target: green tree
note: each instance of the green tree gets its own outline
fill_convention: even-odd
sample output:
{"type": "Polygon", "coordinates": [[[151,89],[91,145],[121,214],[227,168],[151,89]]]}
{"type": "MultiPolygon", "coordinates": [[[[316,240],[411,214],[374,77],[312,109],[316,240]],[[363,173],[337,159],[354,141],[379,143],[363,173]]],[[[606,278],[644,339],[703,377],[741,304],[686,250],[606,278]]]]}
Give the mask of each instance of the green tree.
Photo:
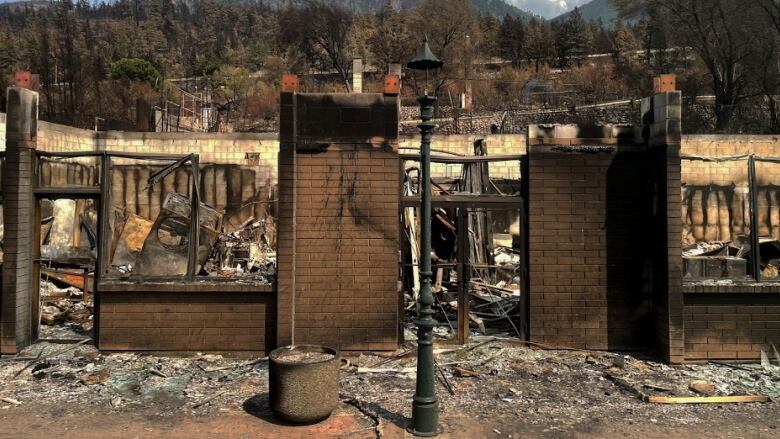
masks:
{"type": "Polygon", "coordinates": [[[111,63],[109,69],[109,77],[114,80],[124,80],[138,82],[146,82],[152,85],[157,85],[161,79],[161,75],[155,67],[147,60],[136,58],[125,58],[111,63]]]}

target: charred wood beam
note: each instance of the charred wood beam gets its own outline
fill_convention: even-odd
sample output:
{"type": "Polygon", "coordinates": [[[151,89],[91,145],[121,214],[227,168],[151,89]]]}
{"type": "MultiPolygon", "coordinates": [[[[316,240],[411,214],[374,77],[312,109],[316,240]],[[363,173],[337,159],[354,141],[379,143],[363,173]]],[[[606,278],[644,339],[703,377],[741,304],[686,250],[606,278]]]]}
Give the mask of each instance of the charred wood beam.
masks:
{"type": "Polygon", "coordinates": [[[470,267],[470,242],[468,230],[469,215],[466,208],[460,207],[457,211],[458,218],[457,225],[457,251],[456,256],[457,262],[458,290],[457,303],[458,301],[457,318],[457,339],[459,344],[464,344],[468,342],[469,328],[469,311],[468,292],[471,268],[470,267]]]}
{"type": "MultiPolygon", "coordinates": [[[[470,195],[457,194],[453,195],[448,195],[432,196],[432,207],[453,208],[461,207],[480,208],[491,208],[495,209],[508,208],[513,208],[523,204],[523,197],[517,196],[487,195],[470,195]]],[[[417,196],[402,196],[400,203],[401,207],[418,207],[421,199],[417,196]]]]}
{"type": "Polygon", "coordinates": [[[167,176],[174,172],[181,167],[192,160],[193,160],[194,156],[192,153],[191,155],[182,157],[182,158],[167,166],[166,167],[151,174],[147,181],[148,188],[149,187],[160,182],[167,176]]]}
{"type": "Polygon", "coordinates": [[[712,162],[721,162],[748,160],[751,156],[756,161],[761,162],[780,163],[780,157],[763,157],[750,154],[744,154],[742,155],[717,157],[705,156],[696,156],[688,155],[680,156],[681,160],[712,162]]]}
{"type": "MultiPolygon", "coordinates": [[[[110,229],[109,218],[111,214],[112,199],[111,186],[111,156],[107,155],[101,156],[100,171],[100,186],[101,192],[98,209],[97,227],[98,233],[97,240],[98,244],[97,249],[97,258],[94,275],[93,298],[95,311],[100,309],[101,296],[98,287],[99,282],[108,270],[112,234],[110,229]]],[[[93,326],[95,342],[96,346],[100,347],[100,312],[95,312],[93,318],[93,326]]]]}
{"type": "Polygon", "coordinates": [[[96,157],[107,156],[119,158],[146,160],[173,161],[180,160],[183,156],[179,154],[162,154],[140,153],[127,152],[105,151],[66,151],[58,152],[36,151],[36,153],[39,157],[60,158],[96,157]]]}
{"type": "Polygon", "coordinates": [[[64,186],[62,187],[37,187],[34,191],[35,195],[40,198],[47,198],[51,199],[58,198],[99,198],[103,190],[100,186],[64,186]]]}

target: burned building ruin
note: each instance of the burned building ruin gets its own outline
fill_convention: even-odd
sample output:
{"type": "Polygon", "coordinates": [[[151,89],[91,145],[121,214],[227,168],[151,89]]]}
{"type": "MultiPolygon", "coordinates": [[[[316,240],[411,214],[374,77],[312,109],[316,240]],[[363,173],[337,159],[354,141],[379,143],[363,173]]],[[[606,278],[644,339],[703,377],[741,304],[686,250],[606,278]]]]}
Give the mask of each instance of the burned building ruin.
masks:
{"type": "MultiPolygon", "coordinates": [[[[67,323],[107,351],[171,351],[267,352],[279,345],[317,343],[348,350],[393,350],[406,338],[415,310],[419,228],[419,138],[400,136],[398,92],[323,94],[297,92],[294,82],[282,81],[280,135],[254,134],[93,132],[37,121],[37,93],[18,88],[8,89],[8,114],[1,115],[3,236],[0,341],[2,355],[12,355],[42,337],[42,326],[67,323]]],[[[767,345],[780,343],[780,158],[777,138],[771,136],[681,135],[681,93],[662,90],[642,102],[642,126],[530,125],[527,135],[433,136],[433,273],[437,335],[442,343],[464,343],[475,334],[491,334],[550,347],[654,351],[667,362],[758,358],[767,345]]]]}

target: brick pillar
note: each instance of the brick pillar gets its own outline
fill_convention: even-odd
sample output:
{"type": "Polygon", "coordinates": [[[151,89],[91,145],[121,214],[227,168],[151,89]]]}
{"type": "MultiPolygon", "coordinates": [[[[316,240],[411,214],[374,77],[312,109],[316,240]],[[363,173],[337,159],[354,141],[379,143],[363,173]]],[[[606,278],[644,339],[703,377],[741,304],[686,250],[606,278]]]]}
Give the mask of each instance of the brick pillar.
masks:
{"type": "Polygon", "coordinates": [[[654,229],[654,267],[653,271],[654,287],[654,305],[658,349],[666,361],[677,363],[684,361],[684,327],[683,318],[681,218],[681,165],[680,156],[681,134],[681,91],[659,93],[642,101],[643,135],[648,145],[650,158],[652,164],[656,190],[656,199],[654,229]]]}
{"type": "Polygon", "coordinates": [[[321,344],[345,350],[391,350],[397,347],[399,297],[397,291],[399,171],[398,142],[398,104],[396,96],[367,93],[333,94],[283,93],[281,105],[279,173],[278,300],[277,344],[321,344]]]}
{"type": "Polygon", "coordinates": [[[280,119],[280,147],[278,161],[278,192],[279,196],[278,209],[278,225],[277,248],[278,259],[277,288],[277,346],[283,346],[293,343],[295,303],[294,299],[295,285],[295,208],[296,154],[295,150],[296,116],[296,93],[283,92],[281,96],[280,119]]]}
{"type": "Polygon", "coordinates": [[[38,93],[19,88],[9,88],[7,93],[6,152],[5,168],[2,176],[4,228],[4,261],[2,269],[2,295],[0,299],[0,354],[14,354],[33,342],[32,301],[37,295],[33,294],[32,261],[34,233],[33,229],[34,203],[32,184],[34,155],[36,144],[38,108],[38,93]]]}

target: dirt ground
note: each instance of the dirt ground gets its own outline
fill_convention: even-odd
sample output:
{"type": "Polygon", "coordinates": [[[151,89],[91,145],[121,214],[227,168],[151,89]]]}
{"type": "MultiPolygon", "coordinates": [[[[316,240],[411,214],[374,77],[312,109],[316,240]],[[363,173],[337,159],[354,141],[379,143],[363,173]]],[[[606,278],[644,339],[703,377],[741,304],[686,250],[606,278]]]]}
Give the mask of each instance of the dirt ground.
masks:
{"type": "MultiPolygon", "coordinates": [[[[173,439],[216,438],[226,439],[263,438],[377,438],[373,421],[348,406],[343,406],[326,421],[312,426],[291,426],[278,423],[269,413],[252,413],[242,409],[225,408],[204,414],[182,413],[162,414],[155,408],[132,410],[95,409],[78,405],[64,406],[42,402],[5,410],[0,415],[0,438],[50,439],[54,437],[89,439],[160,438],[173,439]]],[[[641,422],[625,421],[618,415],[607,419],[597,418],[571,425],[557,425],[555,420],[526,416],[502,415],[488,418],[444,413],[441,419],[444,431],[440,437],[463,438],[626,438],[763,438],[780,438],[780,407],[776,403],[746,410],[720,407],[700,413],[688,422],[669,421],[663,418],[648,418],[641,422]]],[[[382,421],[382,438],[413,437],[397,425],[382,421]]]]}
{"type": "MultiPolygon", "coordinates": [[[[411,347],[386,355],[367,354],[345,357],[341,371],[341,403],[330,419],[310,426],[287,425],[274,419],[268,407],[268,360],[224,358],[218,355],[202,355],[186,358],[131,354],[101,354],[88,345],[77,346],[65,353],[60,353],[68,345],[40,343],[22,354],[35,360],[0,359],[0,438],[168,438],[376,438],[410,437],[404,430],[410,415],[416,362],[411,347]]],[[[715,364],[668,366],[640,356],[601,352],[553,351],[523,347],[497,340],[488,340],[461,348],[444,346],[437,349],[437,362],[441,368],[437,389],[441,404],[442,437],[467,438],[646,438],[780,438],[780,367],[773,364],[731,366],[715,364]],[[767,403],[663,405],[642,401],[648,395],[689,396],[698,394],[689,388],[694,380],[710,383],[714,395],[765,395],[771,398],[767,403]]]]}

